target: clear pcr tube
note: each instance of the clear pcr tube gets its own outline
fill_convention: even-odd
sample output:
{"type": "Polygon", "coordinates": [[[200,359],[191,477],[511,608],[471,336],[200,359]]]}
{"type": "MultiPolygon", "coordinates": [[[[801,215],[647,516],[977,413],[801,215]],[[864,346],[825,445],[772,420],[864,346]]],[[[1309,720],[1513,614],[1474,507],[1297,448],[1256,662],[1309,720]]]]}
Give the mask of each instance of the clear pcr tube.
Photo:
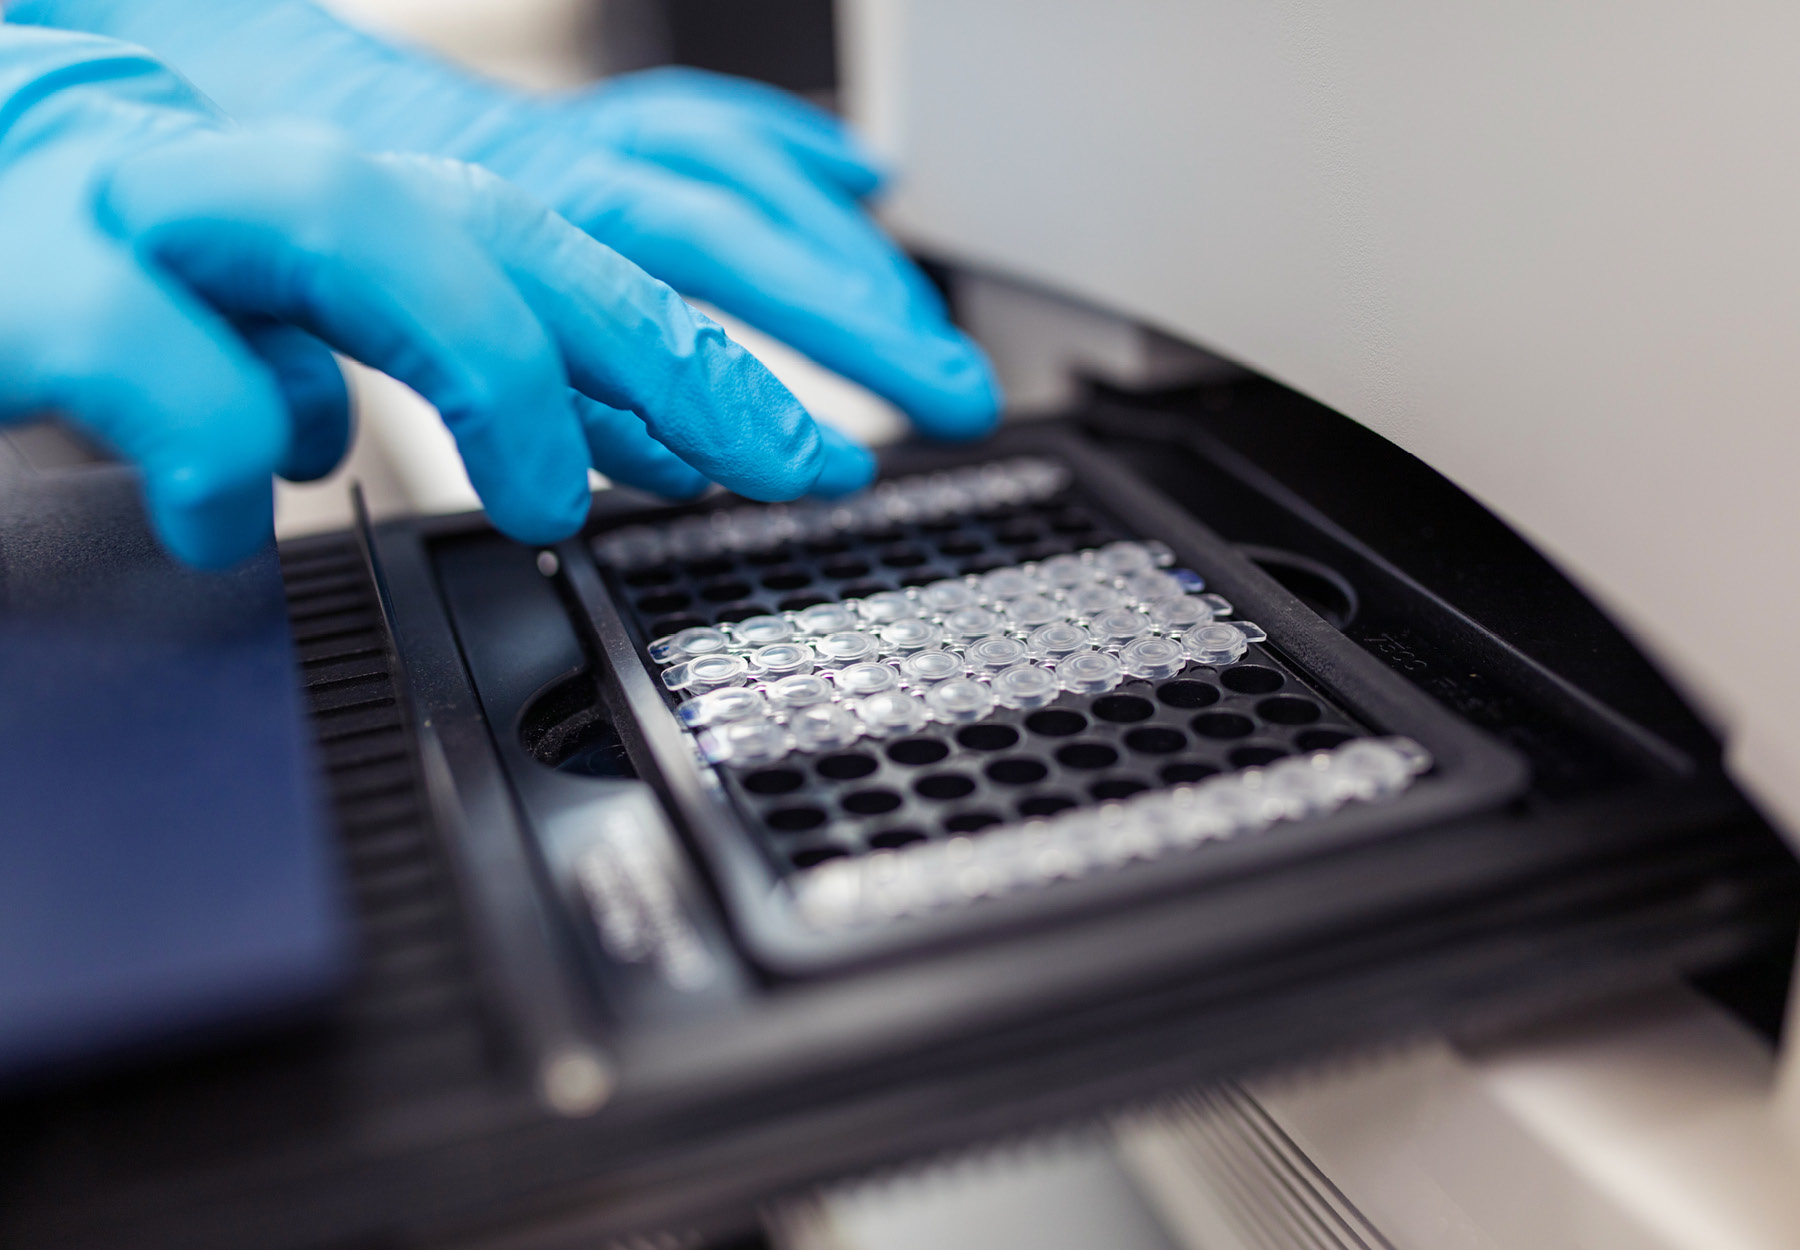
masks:
{"type": "Polygon", "coordinates": [[[791,712],[802,708],[831,702],[833,697],[833,686],[823,677],[814,673],[803,673],[782,678],[768,686],[766,692],[767,702],[780,712],[791,712]]]}
{"type": "Polygon", "coordinates": [[[776,681],[789,676],[811,672],[815,658],[812,648],[804,643],[784,642],[766,645],[751,653],[746,659],[753,673],[762,680],[776,681]]]}
{"type": "Polygon", "coordinates": [[[730,649],[731,641],[721,630],[710,627],[693,627],[653,641],[648,648],[651,659],[660,664],[670,664],[704,655],[724,653],[730,649]]]}
{"type": "Polygon", "coordinates": [[[988,685],[967,677],[956,677],[933,686],[925,693],[925,701],[936,719],[949,724],[965,724],[980,721],[992,713],[996,703],[995,694],[988,685]]]}
{"type": "Polygon", "coordinates": [[[881,649],[879,640],[871,633],[851,629],[827,634],[814,644],[820,663],[835,666],[845,666],[874,660],[879,654],[881,649]]]}
{"type": "Polygon", "coordinates": [[[860,698],[890,690],[899,690],[902,680],[894,667],[878,662],[863,662],[847,666],[836,673],[835,682],[837,689],[849,698],[860,698]]]}
{"type": "Polygon", "coordinates": [[[774,615],[758,615],[728,626],[731,636],[739,645],[753,648],[790,641],[796,636],[793,624],[783,617],[774,615]]]}
{"type": "Polygon", "coordinates": [[[977,606],[980,598],[974,587],[960,579],[945,579],[925,585],[919,592],[919,602],[933,613],[946,615],[977,606]]]}
{"type": "Polygon", "coordinates": [[[922,699],[900,691],[888,691],[869,696],[859,701],[855,709],[867,732],[876,737],[884,738],[898,736],[914,732],[928,722],[929,712],[922,699]]]}
{"type": "Polygon", "coordinates": [[[1166,637],[1143,637],[1126,644],[1119,652],[1119,658],[1124,671],[1132,676],[1149,680],[1161,680],[1176,676],[1190,660],[1183,645],[1175,639],[1166,637]]]}
{"type": "Polygon", "coordinates": [[[1106,652],[1090,651],[1068,656],[1058,663],[1054,677],[1062,689],[1075,693],[1103,693],[1117,687],[1125,676],[1119,658],[1106,652]]]}
{"type": "Polygon", "coordinates": [[[935,624],[915,617],[895,621],[882,627],[877,633],[883,649],[892,653],[902,655],[938,647],[943,639],[943,631],[935,624]]]}
{"type": "Polygon", "coordinates": [[[1045,706],[1054,701],[1059,692],[1057,677],[1048,670],[1029,663],[1018,663],[995,673],[991,681],[991,688],[995,698],[1001,705],[1020,710],[1028,710],[1045,706]]]}
{"type": "Polygon", "coordinates": [[[1093,647],[1093,640],[1088,630],[1078,625],[1065,622],[1057,622],[1044,625],[1031,632],[1026,641],[1027,646],[1033,658],[1042,661],[1055,661],[1063,657],[1093,647]]]}
{"type": "Polygon", "coordinates": [[[798,710],[789,718],[788,729],[798,750],[805,752],[834,750],[850,745],[861,735],[862,725],[858,718],[842,706],[828,703],[821,703],[798,710]]]}
{"type": "Polygon", "coordinates": [[[961,656],[946,650],[928,650],[909,655],[899,664],[899,671],[904,680],[916,688],[929,685],[965,675],[966,663],[961,656]]]}
{"type": "Polygon", "coordinates": [[[959,641],[977,638],[1001,631],[1006,627],[1006,621],[997,613],[981,606],[969,606],[949,613],[944,617],[943,626],[946,635],[953,640],[959,641]]]}
{"type": "Polygon", "coordinates": [[[996,634],[976,640],[965,648],[964,653],[973,668],[980,672],[997,672],[1027,660],[1029,655],[1026,645],[1016,638],[996,634]]]}
{"type": "Polygon", "coordinates": [[[897,591],[883,591],[852,602],[863,619],[873,624],[882,625],[917,616],[918,606],[909,596],[897,591]]]}

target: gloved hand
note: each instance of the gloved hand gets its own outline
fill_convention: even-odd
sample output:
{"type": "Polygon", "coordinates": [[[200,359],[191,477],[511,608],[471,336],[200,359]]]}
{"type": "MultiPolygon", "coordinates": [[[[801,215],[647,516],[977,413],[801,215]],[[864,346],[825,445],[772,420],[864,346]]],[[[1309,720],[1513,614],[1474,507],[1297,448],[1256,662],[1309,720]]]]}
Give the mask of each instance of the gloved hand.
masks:
{"type": "Polygon", "coordinates": [[[2,25],[0,44],[0,422],[59,410],[141,465],[153,520],[172,551],[198,565],[230,564],[266,542],[271,526],[271,472],[316,477],[342,457],[349,429],[341,382],[324,343],[410,384],[440,408],[495,525],[526,542],[552,541],[575,531],[588,515],[587,467],[664,494],[693,495],[713,479],[755,499],[855,490],[872,475],[868,453],[821,429],[763,366],[666,287],[486,171],[428,157],[367,158],[319,129],[237,130],[183,80],[141,50],[101,38],[2,25]]]}
{"type": "Polygon", "coordinates": [[[949,324],[935,291],[862,214],[856,201],[876,189],[881,175],[835,119],[794,97],[760,85],[689,70],[655,70],[568,95],[539,97],[509,90],[352,30],[305,0],[21,0],[7,8],[11,20],[91,30],[143,43],[170,61],[241,119],[302,115],[342,125],[365,150],[427,152],[482,164],[523,187],[593,235],[688,295],[710,301],[894,401],[929,435],[970,438],[988,431],[995,418],[999,394],[981,353],[949,324]]]}

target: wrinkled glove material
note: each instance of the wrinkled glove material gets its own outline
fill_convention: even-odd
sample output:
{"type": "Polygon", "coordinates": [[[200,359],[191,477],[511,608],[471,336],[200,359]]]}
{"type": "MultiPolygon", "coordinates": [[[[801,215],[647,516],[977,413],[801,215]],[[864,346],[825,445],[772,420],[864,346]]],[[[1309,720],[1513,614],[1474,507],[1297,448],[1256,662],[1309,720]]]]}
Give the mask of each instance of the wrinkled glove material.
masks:
{"type": "Polygon", "coordinates": [[[576,92],[544,97],[516,92],[353,30],[306,0],[25,0],[11,8],[13,19],[102,32],[145,44],[180,67],[241,119],[303,115],[341,125],[365,151],[419,151],[482,164],[529,191],[583,229],[686,294],[712,302],[893,401],[929,436],[970,439],[990,430],[1000,397],[986,358],[949,321],[936,290],[875,228],[857,202],[878,188],[883,173],[836,119],[800,99],[762,85],[686,69],[655,69],[576,92]]]}

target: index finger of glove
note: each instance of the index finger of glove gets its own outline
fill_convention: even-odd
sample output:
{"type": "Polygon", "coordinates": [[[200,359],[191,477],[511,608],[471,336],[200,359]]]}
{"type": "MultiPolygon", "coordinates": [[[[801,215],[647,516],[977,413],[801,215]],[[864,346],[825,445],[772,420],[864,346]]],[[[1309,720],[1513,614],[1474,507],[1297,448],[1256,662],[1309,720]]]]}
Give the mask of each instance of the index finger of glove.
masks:
{"type": "Polygon", "coordinates": [[[490,248],[557,339],[574,386],[601,403],[637,412],[653,437],[713,481],[754,499],[792,499],[811,489],[831,455],[812,418],[765,366],[666,286],[509,185],[478,168],[421,158],[387,158],[432,187],[434,201],[459,211],[466,228],[490,248]]]}
{"type": "Polygon", "coordinates": [[[437,406],[455,437],[473,484],[497,527],[525,542],[555,541],[577,530],[588,514],[587,449],[566,391],[567,379],[554,344],[506,275],[450,218],[380,164],[315,135],[239,132],[171,143],[120,164],[105,185],[103,205],[124,236],[215,304],[235,314],[263,314],[299,325],[343,352],[407,383],[437,406]]]}

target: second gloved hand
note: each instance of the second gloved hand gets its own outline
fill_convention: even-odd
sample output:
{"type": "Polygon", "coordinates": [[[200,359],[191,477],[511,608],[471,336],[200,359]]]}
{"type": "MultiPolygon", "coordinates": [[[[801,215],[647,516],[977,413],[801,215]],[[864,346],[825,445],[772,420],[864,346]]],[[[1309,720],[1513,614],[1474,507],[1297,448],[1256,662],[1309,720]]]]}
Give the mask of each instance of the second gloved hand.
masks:
{"type": "Polygon", "coordinates": [[[665,286],[484,170],[422,157],[366,158],[320,130],[238,130],[183,81],[142,51],[109,40],[0,25],[0,316],[0,422],[59,410],[143,466],[152,516],[169,547],[195,564],[229,564],[267,540],[272,472],[315,477],[341,458],[349,428],[325,344],[409,383],[441,410],[493,522],[522,541],[552,541],[576,530],[588,514],[587,467],[666,495],[693,495],[712,479],[759,500],[857,489],[873,472],[868,454],[819,428],[769,372],[665,286]]]}
{"type": "Polygon", "coordinates": [[[652,70],[572,93],[544,97],[513,91],[351,29],[307,0],[11,0],[11,19],[108,33],[151,46],[242,119],[305,115],[344,127],[365,150],[426,152],[477,163],[498,172],[684,294],[708,300],[893,401],[928,435],[970,439],[991,429],[1000,398],[985,357],[949,321],[934,289],[865,216],[858,201],[876,189],[881,175],[839,121],[796,97],[760,84],[684,69],[652,70]]]}

